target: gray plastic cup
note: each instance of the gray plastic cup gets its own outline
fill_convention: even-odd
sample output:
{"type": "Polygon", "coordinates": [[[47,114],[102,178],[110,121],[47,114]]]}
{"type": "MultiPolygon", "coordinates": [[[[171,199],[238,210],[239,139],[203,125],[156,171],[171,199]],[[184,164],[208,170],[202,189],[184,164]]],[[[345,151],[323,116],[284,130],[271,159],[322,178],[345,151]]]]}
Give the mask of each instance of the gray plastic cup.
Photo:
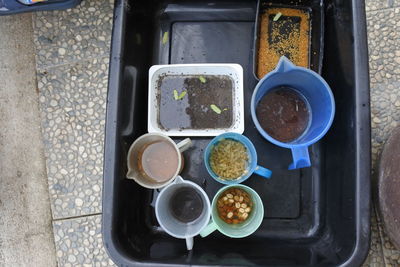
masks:
{"type": "Polygon", "coordinates": [[[209,199],[206,193],[200,186],[193,182],[184,180],[181,176],[177,176],[173,182],[162,189],[157,198],[155,208],[156,217],[162,229],[170,235],[177,238],[186,239],[187,250],[192,250],[193,246],[193,237],[199,234],[207,225],[210,219],[211,211],[211,207],[209,199]],[[196,220],[188,223],[181,222],[172,215],[169,205],[170,200],[174,192],[183,187],[190,187],[198,192],[202,199],[203,207],[201,214],[196,220]]]}

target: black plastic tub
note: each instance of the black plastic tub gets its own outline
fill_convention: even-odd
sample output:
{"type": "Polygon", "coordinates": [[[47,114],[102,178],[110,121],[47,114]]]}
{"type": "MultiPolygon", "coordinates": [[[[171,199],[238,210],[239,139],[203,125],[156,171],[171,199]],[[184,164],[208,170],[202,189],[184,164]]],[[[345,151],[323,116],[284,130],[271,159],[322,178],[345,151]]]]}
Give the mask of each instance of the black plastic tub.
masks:
{"type": "MultiPolygon", "coordinates": [[[[369,223],[370,185],[370,120],[368,66],[364,5],[362,1],[325,0],[324,5],[324,56],[321,73],[331,87],[336,100],[336,116],[330,131],[322,140],[310,148],[312,167],[288,172],[287,167],[291,160],[290,151],[273,145],[259,135],[250,117],[249,104],[252,93],[257,81],[253,74],[253,47],[257,1],[138,1],[116,0],[110,67],[104,164],[103,203],[103,234],[105,246],[111,258],[120,266],[141,265],[153,266],[162,265],[255,265],[268,266],[317,265],[356,266],[362,263],[368,252],[370,231],[369,223]],[[253,176],[244,183],[255,189],[264,201],[265,215],[262,225],[253,235],[242,239],[231,239],[215,232],[206,238],[196,237],[193,251],[187,252],[184,240],[172,238],[161,230],[157,223],[152,205],[154,192],[141,187],[131,180],[126,179],[126,156],[130,145],[138,137],[146,132],[148,68],[153,64],[202,63],[238,63],[244,67],[245,130],[244,134],[252,140],[258,152],[260,165],[270,168],[273,172],[272,179],[267,180],[253,176]],[[163,35],[168,30],[168,42],[162,43],[163,35]]],[[[193,138],[194,147],[184,154],[186,165],[181,176],[197,183],[204,188],[210,198],[222,186],[209,177],[202,161],[203,150],[211,138],[193,138]]]]}

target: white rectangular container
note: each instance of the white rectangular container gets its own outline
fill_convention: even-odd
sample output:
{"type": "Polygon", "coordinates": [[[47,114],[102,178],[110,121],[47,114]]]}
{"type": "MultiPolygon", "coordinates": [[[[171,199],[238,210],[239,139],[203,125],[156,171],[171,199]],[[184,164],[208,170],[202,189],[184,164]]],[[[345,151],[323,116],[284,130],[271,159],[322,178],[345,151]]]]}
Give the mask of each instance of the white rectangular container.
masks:
{"type": "Polygon", "coordinates": [[[149,71],[148,98],[148,132],[153,133],[161,133],[170,136],[216,136],[225,132],[233,132],[241,134],[244,132],[244,111],[243,88],[243,68],[238,64],[178,64],[174,65],[155,65],[151,67],[149,71]],[[233,90],[232,94],[233,98],[232,108],[233,122],[231,128],[209,129],[164,129],[158,124],[159,108],[158,92],[157,83],[160,77],[167,75],[226,75],[231,77],[233,81],[233,90]]]}

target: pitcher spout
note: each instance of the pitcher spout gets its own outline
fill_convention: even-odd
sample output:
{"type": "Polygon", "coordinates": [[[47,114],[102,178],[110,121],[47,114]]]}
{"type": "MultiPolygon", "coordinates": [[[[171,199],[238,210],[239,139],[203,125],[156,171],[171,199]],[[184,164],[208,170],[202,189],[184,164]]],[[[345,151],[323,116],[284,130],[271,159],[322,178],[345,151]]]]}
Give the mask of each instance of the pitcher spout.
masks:
{"type": "Polygon", "coordinates": [[[296,67],[287,57],[283,56],[282,55],[275,69],[275,72],[281,72],[281,73],[290,71],[291,70],[296,67]]]}
{"type": "Polygon", "coordinates": [[[126,175],[128,177],[126,178],[130,178],[133,179],[134,177],[134,171],[131,169],[129,169],[126,175]]]}

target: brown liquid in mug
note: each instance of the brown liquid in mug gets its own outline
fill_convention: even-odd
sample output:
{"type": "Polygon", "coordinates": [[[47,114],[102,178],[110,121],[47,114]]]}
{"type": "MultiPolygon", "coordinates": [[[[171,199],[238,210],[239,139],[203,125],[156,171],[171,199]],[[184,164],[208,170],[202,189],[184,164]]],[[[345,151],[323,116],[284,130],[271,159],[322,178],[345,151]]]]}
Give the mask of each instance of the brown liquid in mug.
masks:
{"type": "Polygon", "coordinates": [[[138,163],[138,167],[140,172],[146,177],[156,182],[161,183],[165,182],[173,177],[176,172],[178,168],[178,155],[176,150],[173,145],[166,141],[158,141],[147,145],[139,152],[138,163]]]}
{"type": "Polygon", "coordinates": [[[262,98],[258,104],[256,111],[257,118],[261,126],[270,136],[279,141],[284,142],[290,142],[296,139],[302,135],[308,126],[310,116],[307,104],[302,96],[298,92],[291,88],[286,86],[281,86],[273,89],[262,98]]]}

